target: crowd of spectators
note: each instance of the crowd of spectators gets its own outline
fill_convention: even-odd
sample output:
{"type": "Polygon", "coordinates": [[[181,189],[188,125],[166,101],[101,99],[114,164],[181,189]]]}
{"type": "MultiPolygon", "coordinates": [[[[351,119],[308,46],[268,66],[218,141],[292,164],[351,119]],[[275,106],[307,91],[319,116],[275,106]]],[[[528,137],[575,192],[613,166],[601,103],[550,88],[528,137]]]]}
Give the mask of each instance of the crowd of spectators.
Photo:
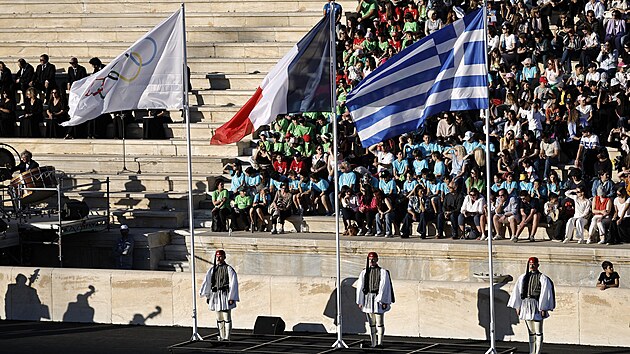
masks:
{"type": "MultiPolygon", "coordinates": [[[[310,112],[280,116],[274,124],[259,131],[258,147],[245,171],[238,160],[225,169],[232,175],[229,191],[213,194],[214,204],[224,209],[221,221],[236,215],[248,215],[240,227],[236,217],[231,225],[251,230],[281,232],[285,219],[291,215],[332,215],[334,211],[334,169],[339,169],[340,209],[346,234],[410,237],[415,221],[420,238],[429,237],[428,223],[436,223],[436,237],[485,239],[490,226],[496,239],[503,239],[507,230],[514,243],[521,237],[533,241],[539,225],[544,224],[549,239],[566,242],[576,239],[580,243],[630,243],[630,214],[628,196],[630,175],[627,65],[630,61],[630,37],[626,37],[627,1],[509,1],[488,3],[488,51],[490,103],[490,142],[485,142],[484,114],[477,111],[444,112],[427,120],[423,129],[363,149],[345,104],[346,96],[362,79],[401,50],[482,5],[474,0],[460,5],[447,0],[416,1],[360,0],[356,9],[341,16],[342,8],[337,3],[337,114],[310,112]],[[332,153],[332,121],[338,121],[338,166],[334,164],[332,153]],[[485,199],[486,181],[491,181],[492,196],[490,202],[485,199]],[[607,146],[622,153],[611,162],[607,146]],[[487,205],[493,209],[493,220],[486,220],[487,205]],[[486,161],[484,149],[491,149],[492,161],[486,161]],[[491,176],[486,175],[486,164],[490,165],[491,176]]],[[[330,10],[329,2],[324,7],[324,15],[330,10]]]]}
{"type": "MultiPolygon", "coordinates": [[[[49,138],[63,138],[67,139],[82,138],[107,138],[107,124],[113,123],[113,137],[118,139],[125,138],[125,127],[135,120],[143,122],[143,139],[163,139],[167,137],[162,124],[172,122],[167,110],[135,111],[128,111],[105,114],[75,127],[62,127],[61,123],[69,120],[67,98],[67,94],[73,83],[88,76],[87,68],[79,64],[77,57],[71,58],[65,75],[58,76],[57,72],[64,72],[56,68],[47,54],[42,54],[39,59],[39,63],[35,68],[23,58],[18,59],[16,71],[12,72],[4,62],[0,61],[0,137],[49,138]]],[[[99,58],[95,57],[89,60],[92,75],[105,67],[99,58]]]]}

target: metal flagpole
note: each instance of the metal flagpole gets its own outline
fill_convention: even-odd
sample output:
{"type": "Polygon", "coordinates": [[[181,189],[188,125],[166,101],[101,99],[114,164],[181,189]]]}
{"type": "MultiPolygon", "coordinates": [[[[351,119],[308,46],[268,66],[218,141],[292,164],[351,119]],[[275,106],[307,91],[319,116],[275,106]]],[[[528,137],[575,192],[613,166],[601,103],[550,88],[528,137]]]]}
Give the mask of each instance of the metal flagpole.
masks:
{"type": "Polygon", "coordinates": [[[192,291],[192,306],[193,304],[192,314],[193,324],[191,341],[200,341],[204,339],[198,334],[197,303],[197,296],[195,270],[195,249],[194,226],[192,180],[192,155],[191,140],[189,103],[188,96],[187,57],[186,35],[185,14],[185,6],[183,2],[181,5],[182,19],[183,43],[183,103],[183,111],[186,123],[187,162],[188,182],[188,201],[189,223],[189,232],[191,241],[190,254],[191,283],[192,291]]]}
{"type": "MultiPolygon", "coordinates": [[[[488,233],[487,235],[488,251],[489,281],[489,300],[490,322],[489,326],[490,338],[490,347],[485,354],[496,354],[495,309],[494,286],[494,275],[493,264],[492,243],[493,239],[492,228],[491,193],[491,183],[490,173],[491,175],[490,160],[491,156],[490,151],[490,121],[489,108],[484,110],[485,120],[486,162],[486,201],[488,233]]],[[[484,0],[483,7],[484,51],[485,61],[487,67],[488,55],[487,45],[488,41],[488,35],[487,0],[484,0]]],[[[487,91],[488,104],[489,106],[489,87],[487,91]]]]}
{"type": "Polygon", "coordinates": [[[331,347],[340,348],[349,348],[343,340],[342,325],[342,309],[341,302],[342,296],[341,280],[340,237],[339,229],[340,227],[339,219],[340,215],[339,209],[338,162],[338,137],[337,116],[336,107],[337,109],[336,88],[336,38],[335,23],[336,25],[335,1],[329,2],[329,9],[328,13],[329,19],[330,43],[329,41],[330,51],[330,74],[331,96],[331,116],[333,127],[333,143],[334,165],[334,192],[335,198],[334,202],[335,210],[335,229],[336,251],[336,293],[337,313],[336,322],[337,339],[331,347]]]}

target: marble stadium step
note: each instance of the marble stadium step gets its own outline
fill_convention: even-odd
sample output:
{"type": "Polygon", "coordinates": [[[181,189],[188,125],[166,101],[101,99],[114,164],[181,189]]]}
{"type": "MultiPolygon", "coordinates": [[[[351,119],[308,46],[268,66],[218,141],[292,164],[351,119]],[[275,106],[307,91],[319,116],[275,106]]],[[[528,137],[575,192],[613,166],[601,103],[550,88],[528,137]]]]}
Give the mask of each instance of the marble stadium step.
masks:
{"type": "MultiPolygon", "coordinates": [[[[180,192],[110,192],[110,197],[109,204],[111,209],[137,209],[155,211],[184,211],[188,210],[188,194],[180,192]]],[[[98,191],[90,192],[65,192],[64,195],[68,198],[85,201],[90,208],[97,208],[101,209],[107,207],[106,193],[98,191]]],[[[193,206],[196,208],[200,201],[206,199],[206,193],[197,193],[193,195],[193,206]]]]}
{"type": "MultiPolygon", "coordinates": [[[[91,0],[87,1],[65,0],[59,0],[52,2],[37,0],[28,1],[16,0],[3,4],[3,12],[8,14],[41,13],[66,14],[116,13],[121,15],[129,13],[144,13],[148,15],[159,15],[164,17],[180,8],[181,0],[160,0],[156,1],[136,0],[125,0],[124,5],[118,0],[91,0]]],[[[234,1],[212,0],[187,0],[185,4],[186,8],[187,21],[198,13],[204,13],[208,11],[230,13],[234,12],[241,13],[267,13],[271,10],[275,10],[280,13],[287,12],[317,12],[321,15],[323,6],[321,0],[240,0],[234,1]]],[[[344,0],[339,2],[343,7],[345,11],[353,11],[357,4],[353,1],[344,0]]]]}
{"type": "Polygon", "coordinates": [[[209,88],[212,90],[224,90],[228,89],[239,90],[249,90],[256,89],[262,82],[266,75],[266,73],[254,73],[250,74],[234,73],[220,73],[208,73],[206,76],[206,82],[209,82],[209,88]]]}
{"type": "MultiPolygon", "coordinates": [[[[94,155],[78,157],[74,154],[59,155],[53,154],[38,154],[34,156],[41,166],[53,166],[58,170],[69,174],[84,173],[97,173],[102,174],[115,175],[123,169],[123,159],[121,150],[120,156],[106,155],[94,155]]],[[[135,173],[140,169],[141,175],[148,174],[182,174],[186,173],[188,164],[186,157],[157,157],[147,156],[141,157],[127,156],[126,161],[127,169],[135,173]]],[[[227,158],[215,157],[194,157],[192,160],[193,173],[199,175],[205,175],[216,174],[217,170],[221,172],[227,158]]],[[[89,144],[88,140],[85,144],[89,144]]]]}
{"type": "Polygon", "coordinates": [[[185,244],[184,245],[178,244],[169,244],[164,247],[164,259],[174,261],[188,261],[188,250],[185,244]]]}
{"type": "MultiPolygon", "coordinates": [[[[188,59],[188,65],[191,69],[191,79],[194,89],[209,88],[207,73],[235,73],[266,74],[278,61],[281,57],[247,58],[240,58],[231,56],[220,58],[194,57],[189,54],[188,59]]],[[[51,61],[57,68],[57,75],[64,75],[69,65],[67,62],[72,54],[62,55],[64,56],[51,57],[51,61]]],[[[17,60],[24,56],[14,53],[3,56],[2,59],[9,68],[14,72],[17,70],[17,60]]],[[[118,53],[111,53],[112,55],[102,55],[98,57],[106,64],[112,61],[118,53]]],[[[77,56],[79,63],[89,68],[88,62],[92,56],[77,56]]],[[[39,52],[36,56],[28,57],[24,57],[30,63],[35,64],[38,60],[39,52]]]]}
{"type": "MultiPolygon", "coordinates": [[[[51,23],[59,27],[46,27],[46,21],[41,21],[47,17],[38,17],[38,27],[32,28],[12,27],[0,15],[0,41],[4,43],[14,41],[18,38],[22,41],[67,43],[112,42],[127,42],[131,44],[150,30],[153,26],[139,26],[135,23],[139,18],[122,18],[123,24],[110,23],[119,17],[111,14],[111,18],[103,18],[102,22],[107,23],[107,28],[95,24],[73,25],[75,24],[62,25],[67,19],[51,18],[51,23]],[[133,26],[128,25],[130,20],[134,22],[133,26]]],[[[197,42],[297,42],[310,30],[311,26],[267,27],[222,27],[194,26],[187,24],[187,40],[190,46],[197,42]]],[[[23,24],[25,19],[21,19],[23,24]]]]}
{"type": "MultiPolygon", "coordinates": [[[[191,122],[200,123],[213,124],[212,127],[216,124],[222,124],[228,121],[237,113],[240,108],[241,107],[233,104],[227,105],[213,105],[205,104],[201,106],[191,106],[190,109],[191,122]]],[[[173,112],[170,113],[173,120],[173,112]]]]}
{"type": "MultiPolygon", "coordinates": [[[[3,142],[15,147],[18,151],[29,150],[36,156],[53,152],[57,154],[88,155],[105,155],[120,156],[122,149],[123,140],[105,139],[95,139],[87,141],[78,139],[66,140],[62,139],[30,138],[3,138],[3,142]]],[[[186,140],[125,140],[126,156],[140,156],[147,155],[159,158],[169,156],[187,156],[186,140]]],[[[192,156],[216,157],[239,156],[250,147],[250,141],[243,141],[233,144],[211,146],[208,140],[192,142],[192,156]]]]}
{"type": "MultiPolygon", "coordinates": [[[[34,62],[42,53],[47,53],[51,58],[51,63],[59,62],[56,58],[63,58],[64,64],[69,57],[115,57],[127,49],[134,42],[102,42],[94,41],[78,43],[57,42],[44,39],[40,41],[13,41],[5,43],[0,47],[0,57],[15,56],[34,59],[26,61],[34,62]]],[[[284,55],[294,46],[295,42],[242,42],[238,43],[216,42],[194,42],[188,44],[187,48],[189,57],[224,58],[231,57],[254,58],[280,58],[284,55]]]]}
{"type": "MultiPolygon", "coordinates": [[[[297,215],[292,215],[287,219],[287,223],[285,225],[285,232],[297,232],[301,229],[303,232],[318,233],[326,233],[335,234],[335,220],[334,216],[306,216],[302,218],[297,215]]],[[[549,240],[549,239],[545,230],[546,224],[543,223],[538,229],[535,235],[535,239],[538,241],[549,240]]],[[[530,228],[528,226],[519,237],[519,242],[526,243],[530,228]]],[[[436,233],[435,224],[431,222],[428,227],[428,237],[435,237],[436,233]]],[[[420,235],[417,231],[417,223],[413,223],[413,236],[417,237],[420,235]]],[[[374,239],[374,237],[364,236],[356,236],[362,239],[374,239]]],[[[340,232],[343,233],[343,224],[340,219],[340,232]]],[[[450,231],[450,226],[446,226],[447,236],[450,231]]],[[[497,241],[500,242],[510,242],[509,239],[497,241]]],[[[197,210],[196,213],[201,211],[197,210]]]]}
{"type": "Polygon", "coordinates": [[[158,266],[158,270],[162,271],[179,272],[190,272],[189,263],[188,261],[172,260],[163,260],[159,262],[158,266]]]}
{"type": "MultiPolygon", "coordinates": [[[[184,174],[116,174],[76,173],[66,173],[62,180],[62,187],[69,187],[88,184],[94,184],[90,187],[81,187],[82,190],[88,189],[98,191],[107,191],[106,181],[109,176],[109,185],[110,191],[141,192],[149,191],[156,192],[173,192],[186,193],[188,190],[188,177],[184,174]]],[[[208,190],[208,177],[203,175],[193,176],[193,192],[198,193],[206,193],[208,190]]]]}
{"type": "Polygon", "coordinates": [[[255,92],[257,85],[246,89],[212,90],[199,90],[196,94],[192,95],[190,103],[200,106],[208,104],[221,106],[230,105],[242,106],[252,97],[255,92]],[[196,101],[191,101],[193,96],[196,101]]]}
{"type": "Polygon", "coordinates": [[[151,227],[168,229],[172,229],[184,227],[187,223],[187,217],[188,213],[184,211],[138,210],[113,210],[111,214],[114,221],[120,224],[127,224],[130,228],[143,227],[151,227]]]}

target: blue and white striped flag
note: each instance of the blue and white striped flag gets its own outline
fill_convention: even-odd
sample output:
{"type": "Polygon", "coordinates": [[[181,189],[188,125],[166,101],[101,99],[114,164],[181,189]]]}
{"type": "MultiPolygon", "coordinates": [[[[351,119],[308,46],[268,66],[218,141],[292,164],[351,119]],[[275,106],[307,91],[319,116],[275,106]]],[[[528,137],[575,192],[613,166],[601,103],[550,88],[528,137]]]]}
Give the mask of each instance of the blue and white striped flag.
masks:
{"type": "Polygon", "coordinates": [[[488,95],[487,62],[484,48],[485,44],[483,14],[482,10],[476,10],[463,18],[424,38],[402,51],[379,67],[369,75],[349,94],[346,104],[354,121],[363,146],[368,147],[385,140],[420,128],[426,118],[444,111],[476,110],[488,108],[488,95]]]}

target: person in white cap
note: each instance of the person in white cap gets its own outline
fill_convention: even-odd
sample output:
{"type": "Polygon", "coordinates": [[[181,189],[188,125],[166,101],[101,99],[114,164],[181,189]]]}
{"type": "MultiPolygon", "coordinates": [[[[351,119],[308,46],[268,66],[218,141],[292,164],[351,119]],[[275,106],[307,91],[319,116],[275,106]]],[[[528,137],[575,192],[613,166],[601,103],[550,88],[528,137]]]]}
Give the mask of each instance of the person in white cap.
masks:
{"type": "Polygon", "coordinates": [[[394,294],[389,271],[383,268],[378,265],[378,254],[370,251],[367,257],[366,267],[359,276],[356,294],[356,302],[359,308],[366,314],[370,330],[371,347],[377,347],[382,348],[383,339],[385,330],[384,323],[384,313],[391,309],[391,304],[395,302],[394,294]]]}
{"type": "Polygon", "coordinates": [[[119,269],[132,269],[133,263],[133,257],[134,241],[133,236],[129,235],[129,226],[124,224],[120,226],[120,230],[121,236],[118,241],[115,247],[114,252],[116,267],[119,269]]]}
{"type": "Polygon", "coordinates": [[[236,271],[225,262],[226,254],[224,250],[217,250],[215,253],[215,261],[213,266],[207,272],[200,291],[200,295],[206,298],[210,311],[216,312],[217,318],[217,325],[219,333],[218,341],[230,340],[230,335],[232,327],[231,314],[231,310],[235,308],[239,298],[238,280],[236,271]]]}

